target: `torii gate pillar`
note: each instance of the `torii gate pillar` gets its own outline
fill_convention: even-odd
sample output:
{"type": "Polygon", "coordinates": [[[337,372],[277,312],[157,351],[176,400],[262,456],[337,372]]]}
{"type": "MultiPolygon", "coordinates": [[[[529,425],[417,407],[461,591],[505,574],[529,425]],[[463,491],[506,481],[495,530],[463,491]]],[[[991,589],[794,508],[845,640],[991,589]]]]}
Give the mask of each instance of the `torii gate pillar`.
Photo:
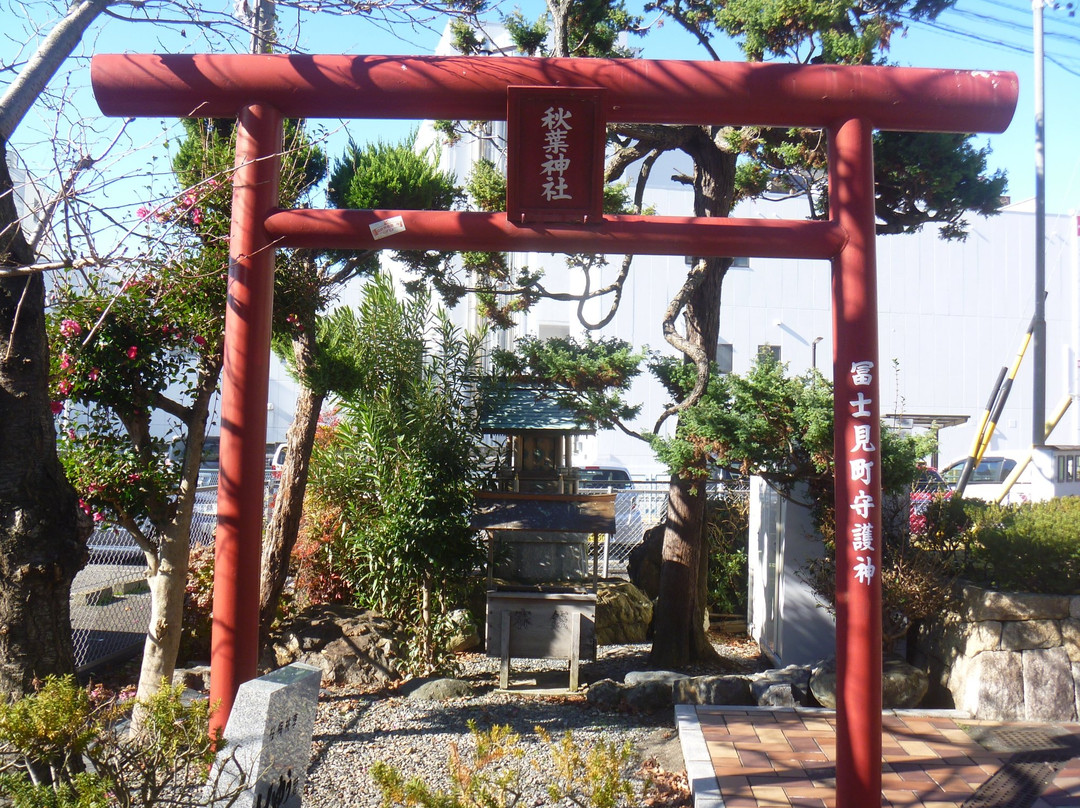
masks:
{"type": "Polygon", "coordinates": [[[829,131],[829,205],[850,240],[832,261],[835,504],[837,706],[837,805],[846,808],[881,804],[882,619],[881,604],[881,490],[879,373],[872,128],[866,120],[851,119],[829,131]]]}
{"type": "Polygon", "coordinates": [[[249,105],[238,113],[228,283],[221,398],[220,464],[211,639],[211,703],[221,705],[213,720],[223,730],[240,684],[256,677],[259,648],[259,612],[262,520],[265,479],[267,408],[275,260],[276,249],[259,223],[277,206],[283,129],[281,113],[268,105],[249,105]]]}

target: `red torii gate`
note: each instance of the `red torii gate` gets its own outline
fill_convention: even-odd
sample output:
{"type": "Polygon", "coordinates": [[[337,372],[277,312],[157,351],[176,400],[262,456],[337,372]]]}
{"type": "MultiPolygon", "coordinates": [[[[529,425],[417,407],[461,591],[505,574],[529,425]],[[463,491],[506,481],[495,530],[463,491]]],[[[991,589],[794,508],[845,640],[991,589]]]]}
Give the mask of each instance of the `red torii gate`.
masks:
{"type": "Polygon", "coordinates": [[[835,415],[837,573],[837,806],[859,808],[881,804],[881,766],[880,418],[872,130],[1002,132],[1011,121],[1019,85],[1012,73],[896,68],[635,60],[303,55],[98,55],[92,61],[92,83],[105,115],[238,118],[226,325],[212,657],[211,700],[221,702],[216,724],[223,728],[240,683],[256,676],[264,456],[275,248],[367,248],[588,252],[830,259],[832,265],[835,415]],[[508,221],[505,214],[426,211],[280,210],[277,203],[283,119],[304,117],[506,120],[508,87],[602,88],[602,118],[611,122],[824,127],[829,139],[829,219],[825,221],[771,221],[684,217],[606,216],[601,223],[528,225],[508,221]],[[401,216],[393,234],[376,242],[370,226],[401,216]]]}

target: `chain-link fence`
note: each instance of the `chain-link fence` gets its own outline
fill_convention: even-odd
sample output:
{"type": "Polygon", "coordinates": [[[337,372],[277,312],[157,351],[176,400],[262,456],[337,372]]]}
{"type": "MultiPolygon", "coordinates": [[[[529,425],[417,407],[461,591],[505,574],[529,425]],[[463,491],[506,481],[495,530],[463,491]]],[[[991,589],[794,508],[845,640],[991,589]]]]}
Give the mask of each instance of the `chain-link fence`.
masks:
{"type": "Polygon", "coordinates": [[[79,671],[127,654],[143,642],[150,618],[150,596],[146,578],[146,562],[142,551],[128,531],[115,525],[96,529],[88,542],[89,558],[87,566],[77,574],[72,587],[70,607],[76,666],[79,671]]]}
{"type": "MultiPolygon", "coordinates": [[[[628,572],[628,562],[631,551],[642,542],[646,531],[665,520],[667,513],[669,483],[665,481],[649,482],[635,481],[630,488],[597,487],[593,486],[579,490],[597,493],[615,493],[615,533],[605,538],[598,548],[600,555],[598,561],[599,572],[602,577],[626,576],[628,572]]],[[[745,500],[748,495],[748,488],[743,481],[710,481],[705,484],[709,497],[739,498],[745,500]]]]}
{"type": "MultiPolygon", "coordinates": [[[[145,555],[127,529],[116,526],[102,526],[95,530],[88,542],[89,558],[87,565],[76,577],[72,586],[70,606],[73,641],[77,669],[81,671],[102,665],[112,660],[130,656],[142,647],[150,618],[150,602],[145,555]]],[[[190,533],[192,547],[212,544],[217,526],[217,470],[202,470],[199,475],[190,533]]],[[[268,494],[273,484],[268,475],[268,494]]]]}

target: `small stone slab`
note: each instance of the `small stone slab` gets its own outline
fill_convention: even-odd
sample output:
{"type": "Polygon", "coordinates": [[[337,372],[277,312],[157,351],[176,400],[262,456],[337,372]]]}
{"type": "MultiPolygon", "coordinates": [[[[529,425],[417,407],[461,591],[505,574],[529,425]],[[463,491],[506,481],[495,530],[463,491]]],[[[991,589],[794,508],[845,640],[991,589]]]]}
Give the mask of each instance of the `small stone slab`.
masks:
{"type": "Polygon", "coordinates": [[[238,690],[225,730],[225,746],[220,752],[212,770],[208,788],[216,792],[207,795],[209,804],[216,808],[231,805],[237,808],[299,808],[311,752],[311,745],[322,673],[320,668],[299,663],[294,663],[262,677],[243,683],[238,690]],[[235,802],[228,801],[238,788],[242,790],[235,802]]]}

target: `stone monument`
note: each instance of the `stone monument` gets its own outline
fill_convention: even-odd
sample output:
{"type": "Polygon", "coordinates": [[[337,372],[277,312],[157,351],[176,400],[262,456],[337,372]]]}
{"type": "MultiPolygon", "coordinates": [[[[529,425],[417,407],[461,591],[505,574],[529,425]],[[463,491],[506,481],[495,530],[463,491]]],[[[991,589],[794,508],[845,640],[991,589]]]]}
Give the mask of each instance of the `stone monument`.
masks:
{"type": "Polygon", "coordinates": [[[294,663],[240,686],[225,729],[225,742],[211,771],[207,797],[209,805],[219,808],[229,804],[238,808],[300,808],[302,791],[311,753],[311,744],[322,672],[318,667],[294,663]],[[236,801],[230,800],[240,791],[236,801]]]}

